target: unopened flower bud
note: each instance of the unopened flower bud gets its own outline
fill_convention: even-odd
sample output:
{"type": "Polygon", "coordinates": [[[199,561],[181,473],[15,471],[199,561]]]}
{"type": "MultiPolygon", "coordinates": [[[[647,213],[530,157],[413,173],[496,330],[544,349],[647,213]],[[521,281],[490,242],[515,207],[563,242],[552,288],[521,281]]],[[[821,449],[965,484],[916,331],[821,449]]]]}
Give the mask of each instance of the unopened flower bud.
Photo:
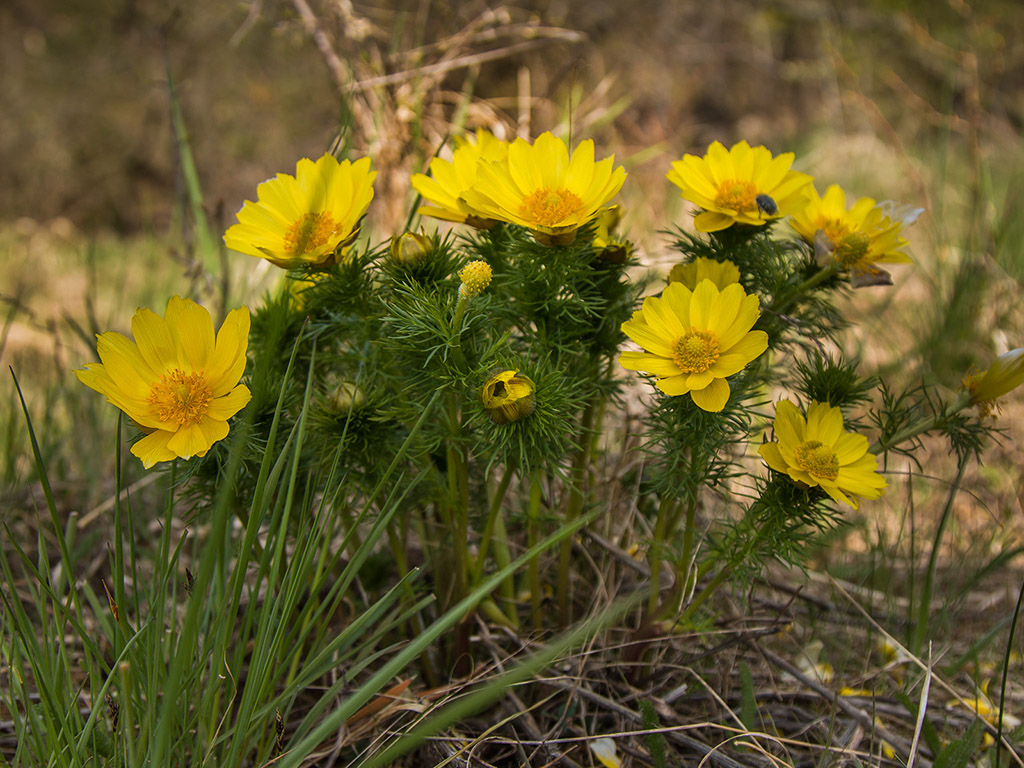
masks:
{"type": "Polygon", "coordinates": [[[426,235],[411,232],[407,232],[401,235],[392,238],[390,248],[390,256],[396,262],[408,266],[413,266],[423,262],[435,249],[434,242],[426,235]]]}
{"type": "Polygon", "coordinates": [[[492,269],[485,261],[471,261],[458,273],[461,281],[460,294],[467,299],[480,295],[490,283],[492,278],[492,269]]]}
{"type": "Polygon", "coordinates": [[[365,391],[353,382],[349,381],[342,381],[337,386],[331,398],[332,404],[337,411],[344,412],[361,408],[365,404],[367,399],[365,391]]]}
{"type": "Polygon", "coordinates": [[[502,425],[517,421],[527,417],[534,411],[536,405],[534,396],[535,386],[534,382],[526,376],[519,375],[518,371],[505,369],[492,374],[481,389],[481,401],[493,423],[502,425]]]}

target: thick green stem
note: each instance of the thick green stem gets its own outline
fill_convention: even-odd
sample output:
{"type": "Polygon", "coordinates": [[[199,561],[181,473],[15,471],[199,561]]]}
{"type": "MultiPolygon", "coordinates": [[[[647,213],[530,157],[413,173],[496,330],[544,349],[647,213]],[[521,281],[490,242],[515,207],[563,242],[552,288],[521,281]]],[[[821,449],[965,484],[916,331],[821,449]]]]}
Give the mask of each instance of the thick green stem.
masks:
{"type": "Polygon", "coordinates": [[[464,458],[457,445],[460,428],[458,408],[455,395],[451,394],[448,400],[448,414],[450,434],[446,455],[448,480],[448,519],[446,520],[452,540],[455,566],[454,583],[454,602],[458,602],[468,594],[468,571],[469,565],[468,542],[468,483],[464,458]]]}
{"type": "Polygon", "coordinates": [[[719,587],[731,573],[731,569],[727,566],[722,568],[694,598],[686,608],[679,614],[678,622],[682,623],[689,620],[692,616],[703,604],[719,587]]]}

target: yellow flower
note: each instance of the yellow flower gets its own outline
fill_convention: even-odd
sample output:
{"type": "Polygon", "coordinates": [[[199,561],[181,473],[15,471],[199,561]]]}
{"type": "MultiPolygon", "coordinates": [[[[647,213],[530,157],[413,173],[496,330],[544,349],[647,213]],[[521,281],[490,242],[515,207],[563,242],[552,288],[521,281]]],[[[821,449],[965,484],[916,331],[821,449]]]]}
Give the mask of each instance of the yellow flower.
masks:
{"type": "Polygon", "coordinates": [[[769,150],[762,146],[751,148],[745,140],[728,150],[716,140],[703,158],[688,154],[673,163],[667,178],[682,190],[681,196],[701,207],[703,211],[695,218],[694,225],[700,232],[716,232],[737,224],[761,226],[767,221],[795,213],[806,204],[805,191],[812,181],[811,176],[789,169],[795,156],[789,152],[773,158],[769,150]]]}
{"type": "Polygon", "coordinates": [[[213,322],[208,311],[191,300],[175,296],[169,300],[164,319],[149,309],[140,308],[131,320],[135,343],[116,331],[98,335],[97,351],[102,363],[89,363],[75,373],[81,382],[106,396],[107,400],[125,412],[147,435],[132,445],[131,453],[140,458],[146,468],[179,457],[204,456],[212,445],[228,434],[228,420],[248,403],[251,396],[247,387],[238,383],[245,367],[250,317],[247,307],[231,310],[215,339],[213,322]]]}
{"type": "Polygon", "coordinates": [[[517,370],[499,370],[490,376],[481,390],[481,401],[493,423],[501,425],[520,420],[530,415],[535,410],[534,382],[526,376],[519,375],[517,370]]]}
{"type": "Polygon", "coordinates": [[[970,396],[970,403],[978,406],[983,416],[989,415],[997,407],[995,400],[1024,383],[1024,348],[1017,348],[1002,355],[994,361],[988,370],[980,374],[969,375],[964,381],[970,396]]]}
{"type": "Polygon", "coordinates": [[[740,284],[732,284],[721,290],[710,280],[705,279],[692,291],[680,282],[670,283],[659,298],[650,296],[644,300],[642,309],[621,325],[623,332],[647,351],[643,352],[623,352],[618,360],[625,369],[648,372],[658,377],[657,387],[671,397],[689,393],[695,404],[706,411],[717,412],[723,409],[731,393],[726,378],[737,373],[767,349],[768,339],[766,332],[750,330],[760,315],[758,297],[746,294],[740,284]]]}
{"type": "Polygon", "coordinates": [[[470,298],[480,295],[490,283],[492,278],[492,268],[484,261],[479,260],[470,262],[458,272],[461,282],[460,295],[466,298],[470,298]]]}
{"type": "Polygon", "coordinates": [[[246,201],[237,215],[238,223],[230,227],[224,235],[225,245],[232,250],[267,259],[278,267],[289,269],[305,266],[329,266],[347,251],[359,233],[360,222],[374,195],[372,184],[377,172],[371,172],[369,158],[363,158],[353,163],[337,160],[328,153],[315,162],[305,157],[298,162],[295,177],[281,173],[257,186],[258,202],[246,201]]]}
{"type": "Polygon", "coordinates": [[[431,177],[424,174],[413,174],[411,181],[413,187],[429,205],[424,205],[417,210],[420,215],[458,223],[465,223],[483,229],[491,227],[497,222],[469,209],[459,200],[463,193],[475,184],[480,160],[504,162],[508,152],[508,145],[485,130],[479,129],[476,133],[475,142],[465,137],[456,137],[456,145],[451,162],[438,157],[433,159],[430,164],[431,177]]]}
{"type": "MultiPolygon", "coordinates": [[[[851,270],[856,274],[874,273],[873,265],[879,263],[907,263],[912,260],[903,252],[908,242],[899,234],[906,221],[895,214],[894,209],[890,209],[870,198],[861,198],[847,210],[845,192],[837,185],[831,185],[823,198],[812,185],[808,190],[810,197],[806,208],[792,215],[791,226],[807,243],[815,244],[819,231],[827,238],[826,246],[833,260],[843,268],[851,270]]],[[[914,219],[919,210],[911,213],[914,219]]]]}
{"type": "Polygon", "coordinates": [[[864,435],[845,432],[841,410],[828,404],[812,401],[805,417],[791,401],[783,400],[777,403],[774,430],[777,442],[765,443],[759,449],[760,454],[769,467],[778,472],[786,474],[793,480],[811,487],[818,486],[833,499],[858,508],[860,499],[878,499],[888,484],[877,471],[877,458],[868,452],[869,442],[864,435]]]}
{"type": "Polygon", "coordinates": [[[680,282],[692,291],[703,279],[709,279],[721,290],[731,284],[738,283],[740,276],[739,270],[733,262],[729,260],[720,261],[704,257],[697,257],[693,262],[676,264],[671,270],[668,277],[668,282],[680,282]]]}
{"type": "Polygon", "coordinates": [[[576,231],[598,215],[599,211],[621,188],[626,175],[621,166],[613,168],[614,156],[595,162],[593,140],[580,142],[571,156],[565,142],[549,133],[543,133],[533,145],[520,138],[510,145],[506,162],[480,161],[474,185],[462,194],[466,210],[479,212],[486,217],[519,225],[530,229],[540,242],[550,245],[568,245],[574,240],[576,231]]]}

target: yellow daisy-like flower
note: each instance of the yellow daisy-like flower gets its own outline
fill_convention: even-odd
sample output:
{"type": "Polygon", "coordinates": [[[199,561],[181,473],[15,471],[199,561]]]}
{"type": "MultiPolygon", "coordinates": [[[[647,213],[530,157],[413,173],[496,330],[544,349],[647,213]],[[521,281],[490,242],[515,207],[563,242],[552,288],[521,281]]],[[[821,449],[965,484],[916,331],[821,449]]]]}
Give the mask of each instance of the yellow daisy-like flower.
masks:
{"type": "Polygon", "coordinates": [[[595,162],[593,140],[580,142],[571,156],[566,143],[549,132],[539,136],[533,146],[521,138],[510,144],[506,162],[480,161],[475,184],[461,195],[467,211],[476,211],[490,218],[529,228],[540,242],[550,245],[568,245],[574,240],[576,231],[593,219],[620,189],[627,174],[622,167],[614,167],[614,156],[595,162]]]}
{"type": "Polygon", "coordinates": [[[250,321],[249,310],[244,307],[231,311],[216,336],[209,311],[190,300],[175,296],[169,300],[164,318],[143,307],[132,317],[133,342],[117,331],[98,335],[97,351],[102,363],[89,363],[75,373],[81,382],[104,395],[106,399],[126,413],[147,435],[132,445],[131,453],[140,458],[146,468],[179,457],[204,456],[212,445],[229,434],[227,421],[248,403],[251,396],[247,387],[238,383],[245,367],[250,321]]]}
{"type": "Polygon", "coordinates": [[[623,352],[619,358],[620,365],[630,370],[649,372],[658,377],[657,387],[670,396],[689,394],[698,407],[711,412],[721,411],[728,401],[730,390],[726,378],[737,373],[767,349],[768,337],[765,332],[750,330],[760,315],[758,297],[747,294],[738,283],[720,290],[712,281],[705,279],[692,291],[680,282],[669,283],[660,298],[651,296],[645,299],[641,310],[621,326],[623,332],[647,351],[641,352],[623,352]]]}
{"type": "Polygon", "coordinates": [[[740,278],[739,268],[730,260],[717,260],[705,257],[698,257],[693,262],[676,264],[670,271],[667,282],[680,282],[692,291],[703,279],[709,279],[721,290],[731,284],[738,283],[740,278]]]}
{"type": "Polygon", "coordinates": [[[328,153],[315,162],[305,157],[298,162],[295,176],[281,173],[257,186],[258,202],[246,201],[237,215],[238,223],[231,226],[224,235],[225,244],[229,249],[268,260],[279,267],[289,269],[305,266],[325,267],[333,264],[345,254],[359,233],[360,222],[373,197],[373,182],[376,176],[367,157],[352,163],[346,160],[340,162],[328,153]]]}
{"type": "Polygon", "coordinates": [[[785,153],[773,158],[769,150],[762,146],[751,148],[746,141],[741,141],[728,150],[717,140],[710,146],[704,158],[687,154],[679,161],[674,162],[667,178],[681,189],[681,196],[701,207],[703,211],[695,217],[694,226],[700,232],[716,232],[737,224],[761,227],[765,222],[795,213],[806,204],[806,191],[813,181],[811,176],[790,170],[795,154],[785,153]]]}
{"type": "Polygon", "coordinates": [[[814,244],[820,231],[827,239],[832,259],[845,269],[860,273],[871,272],[875,263],[907,263],[912,261],[903,250],[909,243],[899,234],[905,223],[903,219],[890,216],[886,208],[870,198],[861,198],[847,210],[845,192],[837,185],[830,185],[822,198],[812,185],[808,190],[810,200],[804,209],[793,214],[790,223],[793,228],[806,242],[814,244]]]}
{"type": "Polygon", "coordinates": [[[791,401],[783,400],[777,404],[774,431],[777,442],[765,443],[759,449],[760,455],[773,470],[787,475],[793,480],[811,487],[818,486],[834,500],[858,508],[860,499],[878,499],[887,486],[886,480],[877,472],[877,458],[868,452],[869,442],[865,436],[855,433],[845,432],[841,410],[826,403],[812,401],[805,417],[791,401]]]}
{"type": "Polygon", "coordinates": [[[430,176],[423,174],[414,174],[411,179],[412,186],[430,205],[421,206],[417,211],[421,215],[458,223],[465,223],[480,229],[488,228],[496,223],[495,219],[490,219],[466,206],[459,198],[476,183],[479,161],[505,162],[508,152],[508,145],[485,130],[479,129],[476,133],[474,141],[466,137],[457,137],[451,162],[435,157],[430,164],[430,176]]]}

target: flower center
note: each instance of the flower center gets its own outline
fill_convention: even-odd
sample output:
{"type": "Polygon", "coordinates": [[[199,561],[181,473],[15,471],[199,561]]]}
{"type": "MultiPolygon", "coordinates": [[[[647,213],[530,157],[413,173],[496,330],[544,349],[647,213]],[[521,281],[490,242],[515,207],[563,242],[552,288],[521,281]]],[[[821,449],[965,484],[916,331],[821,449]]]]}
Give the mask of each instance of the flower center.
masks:
{"type": "Polygon", "coordinates": [[[750,211],[757,209],[756,198],[758,194],[756,187],[751,182],[743,180],[726,180],[719,185],[717,194],[714,201],[717,208],[732,210],[739,212],[750,211]]]}
{"type": "Polygon", "coordinates": [[[207,413],[212,399],[212,393],[206,381],[204,373],[187,373],[177,368],[162,375],[159,381],[153,385],[147,401],[162,422],[175,422],[183,426],[197,424],[207,413]]]}
{"type": "Polygon", "coordinates": [[[839,465],[838,458],[831,448],[816,440],[812,440],[803,443],[796,447],[795,452],[796,463],[798,468],[815,476],[829,480],[834,480],[838,477],[839,465]]]}
{"type": "Polygon", "coordinates": [[[673,360],[683,373],[701,373],[706,371],[719,359],[719,343],[717,337],[709,331],[700,331],[692,330],[685,335],[677,339],[674,346],[673,360]]]}
{"type": "Polygon", "coordinates": [[[336,231],[337,225],[330,213],[325,211],[320,213],[308,213],[289,227],[284,237],[284,249],[289,256],[295,258],[314,251],[327,243],[336,231]]]}
{"type": "Polygon", "coordinates": [[[869,237],[865,232],[854,231],[837,241],[833,241],[836,245],[834,256],[835,260],[845,267],[856,265],[864,259],[868,252],[870,241],[869,237]]]}
{"type": "Polygon", "coordinates": [[[551,227],[559,224],[582,207],[582,201],[580,197],[570,191],[562,189],[554,190],[547,188],[539,188],[526,197],[520,207],[520,214],[523,219],[534,225],[551,227]]]}

